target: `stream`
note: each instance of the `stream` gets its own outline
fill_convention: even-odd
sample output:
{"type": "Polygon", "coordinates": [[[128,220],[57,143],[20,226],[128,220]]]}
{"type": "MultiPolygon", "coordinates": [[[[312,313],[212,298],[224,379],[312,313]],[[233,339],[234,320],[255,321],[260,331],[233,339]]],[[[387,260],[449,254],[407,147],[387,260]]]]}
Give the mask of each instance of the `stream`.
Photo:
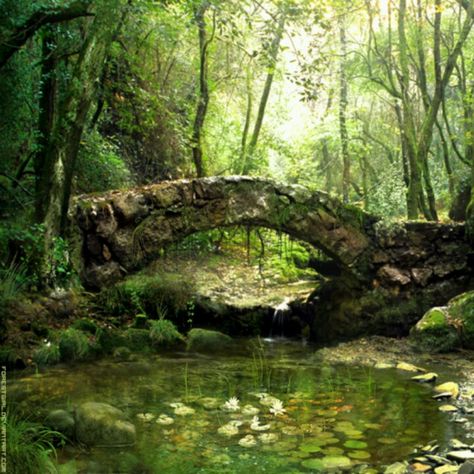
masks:
{"type": "Polygon", "coordinates": [[[134,355],[131,360],[121,362],[110,358],[66,367],[58,366],[34,375],[22,374],[9,380],[9,400],[23,409],[43,413],[59,408],[71,409],[90,401],[106,403],[123,410],[136,427],[136,444],[130,447],[86,449],[76,445],[67,445],[57,453],[61,473],[177,473],[281,473],[330,472],[335,469],[371,473],[380,472],[381,467],[409,456],[416,447],[435,440],[443,447],[453,436],[461,436],[456,425],[448,422],[448,415],[440,412],[428,386],[412,383],[409,376],[393,369],[375,369],[344,364],[324,365],[314,356],[314,347],[283,339],[255,340],[243,340],[232,353],[206,355],[172,351],[161,355],[134,355]]]}

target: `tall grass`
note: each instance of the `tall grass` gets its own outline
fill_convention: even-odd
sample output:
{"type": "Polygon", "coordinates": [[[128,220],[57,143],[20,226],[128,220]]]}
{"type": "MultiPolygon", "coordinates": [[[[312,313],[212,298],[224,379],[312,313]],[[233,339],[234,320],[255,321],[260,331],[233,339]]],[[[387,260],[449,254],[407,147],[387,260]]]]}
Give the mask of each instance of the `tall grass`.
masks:
{"type": "Polygon", "coordinates": [[[7,413],[7,472],[11,474],[55,474],[58,472],[53,460],[56,456],[56,451],[53,442],[58,439],[64,442],[64,438],[60,433],[51,430],[40,424],[21,419],[15,414],[7,413]]]}

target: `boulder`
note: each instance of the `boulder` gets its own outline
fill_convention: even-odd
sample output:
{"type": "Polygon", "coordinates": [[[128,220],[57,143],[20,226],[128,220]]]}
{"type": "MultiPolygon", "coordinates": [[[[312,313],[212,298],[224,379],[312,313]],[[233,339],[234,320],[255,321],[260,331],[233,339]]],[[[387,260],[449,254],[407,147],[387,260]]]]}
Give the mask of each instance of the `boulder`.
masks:
{"type": "Polygon", "coordinates": [[[106,403],[92,402],[88,402],[79,406],[76,412],[76,437],[78,441],[89,446],[114,447],[134,445],[136,438],[136,433],[135,426],[127,420],[124,413],[120,410],[106,403]]]}
{"type": "Polygon", "coordinates": [[[196,328],[190,330],[188,334],[187,347],[187,351],[207,352],[222,351],[230,347],[233,343],[232,338],[227,335],[217,331],[196,328]]]}
{"type": "Polygon", "coordinates": [[[448,352],[458,346],[460,342],[459,335],[455,327],[450,324],[447,307],[434,307],[427,311],[424,315],[410,331],[410,336],[415,345],[424,351],[433,352],[448,352]]]}
{"type": "Polygon", "coordinates": [[[73,438],[75,431],[75,421],[72,413],[62,409],[57,409],[48,413],[45,422],[47,426],[69,438],[73,438]]]}

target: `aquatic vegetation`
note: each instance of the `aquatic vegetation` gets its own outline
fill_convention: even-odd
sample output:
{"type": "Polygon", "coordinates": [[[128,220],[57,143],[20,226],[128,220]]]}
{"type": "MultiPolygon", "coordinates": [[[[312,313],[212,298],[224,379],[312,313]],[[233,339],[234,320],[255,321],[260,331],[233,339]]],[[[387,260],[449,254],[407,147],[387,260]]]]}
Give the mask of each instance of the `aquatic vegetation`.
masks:
{"type": "Polygon", "coordinates": [[[230,437],[233,436],[237,435],[239,432],[239,426],[232,422],[230,422],[218,428],[217,432],[222,435],[230,437]]]}
{"type": "Polygon", "coordinates": [[[178,416],[186,416],[195,414],[195,410],[192,408],[183,404],[179,404],[179,405],[174,407],[174,413],[178,416]]]}
{"type": "Polygon", "coordinates": [[[254,416],[250,424],[250,428],[255,431],[268,431],[271,427],[271,425],[270,424],[262,425],[260,424],[259,417],[258,416],[254,416]]]}
{"type": "Polygon", "coordinates": [[[283,408],[283,404],[281,400],[275,400],[273,404],[271,406],[269,412],[276,416],[280,415],[284,415],[286,413],[286,409],[283,408]]]}
{"type": "Polygon", "coordinates": [[[20,419],[19,417],[7,412],[6,423],[6,427],[8,435],[8,444],[6,464],[9,474],[56,474],[57,470],[53,461],[56,451],[53,443],[58,440],[65,440],[62,435],[45,427],[40,424],[20,419]]]}
{"type": "Polygon", "coordinates": [[[248,448],[250,448],[256,446],[257,442],[254,436],[250,434],[248,435],[247,435],[243,438],[239,440],[238,444],[243,447],[248,448]]]}
{"type": "Polygon", "coordinates": [[[254,416],[259,414],[260,410],[252,405],[248,404],[242,408],[242,414],[246,416],[254,416]]]}
{"type": "Polygon", "coordinates": [[[171,417],[165,414],[160,414],[156,420],[156,423],[163,425],[170,425],[174,423],[174,419],[171,417]]]}
{"type": "Polygon", "coordinates": [[[156,416],[150,413],[140,413],[135,416],[142,422],[148,423],[154,420],[156,416]]]}
{"type": "Polygon", "coordinates": [[[236,412],[240,410],[240,403],[239,399],[235,397],[232,397],[224,403],[223,408],[225,410],[231,412],[236,412]]]}
{"type": "Polygon", "coordinates": [[[278,435],[274,433],[264,433],[260,435],[259,434],[258,439],[264,444],[268,444],[275,443],[278,439],[278,435]]]}

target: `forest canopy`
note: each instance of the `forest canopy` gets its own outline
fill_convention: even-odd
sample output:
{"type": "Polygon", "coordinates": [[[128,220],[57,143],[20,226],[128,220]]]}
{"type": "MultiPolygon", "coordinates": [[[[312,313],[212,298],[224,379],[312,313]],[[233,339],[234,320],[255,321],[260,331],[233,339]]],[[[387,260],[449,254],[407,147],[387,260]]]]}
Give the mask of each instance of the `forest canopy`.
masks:
{"type": "Polygon", "coordinates": [[[51,256],[40,272],[55,273],[67,230],[67,214],[71,196],[180,178],[220,175],[256,175],[324,190],[366,210],[386,217],[430,220],[465,219],[470,196],[474,155],[474,12],[471,0],[176,0],[0,0],[0,142],[1,230],[3,270],[22,262],[30,266],[39,258],[33,248],[43,248],[51,256]]]}

